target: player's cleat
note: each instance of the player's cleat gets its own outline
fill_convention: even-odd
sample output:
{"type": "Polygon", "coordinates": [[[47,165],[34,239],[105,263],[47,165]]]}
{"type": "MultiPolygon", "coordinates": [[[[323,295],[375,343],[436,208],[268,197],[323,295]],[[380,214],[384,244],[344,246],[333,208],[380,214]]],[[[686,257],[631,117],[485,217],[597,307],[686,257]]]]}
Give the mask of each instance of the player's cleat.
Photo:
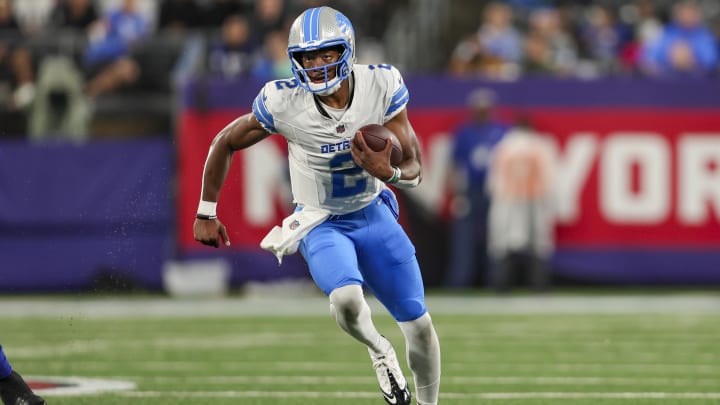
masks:
{"type": "Polygon", "coordinates": [[[382,393],[387,403],[394,405],[411,405],[411,395],[408,388],[408,384],[399,365],[396,354],[392,346],[388,352],[379,355],[368,349],[372,362],[372,364],[376,372],[382,393]]]}
{"type": "Polygon", "coordinates": [[[10,376],[0,381],[0,398],[4,405],[47,405],[46,401],[42,398],[34,394],[30,388],[19,374],[13,371],[10,376]]]}

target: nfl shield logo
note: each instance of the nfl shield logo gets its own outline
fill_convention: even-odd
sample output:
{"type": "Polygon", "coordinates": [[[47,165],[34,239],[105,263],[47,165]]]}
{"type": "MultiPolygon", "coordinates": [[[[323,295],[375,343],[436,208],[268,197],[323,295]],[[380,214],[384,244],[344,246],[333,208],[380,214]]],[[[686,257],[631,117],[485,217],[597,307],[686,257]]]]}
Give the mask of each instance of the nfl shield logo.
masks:
{"type": "Polygon", "coordinates": [[[336,131],[337,133],[341,133],[345,132],[345,125],[343,124],[341,124],[336,127],[336,131]]]}
{"type": "Polygon", "coordinates": [[[289,226],[290,230],[296,230],[300,225],[299,221],[297,220],[295,220],[291,222],[289,226]]]}

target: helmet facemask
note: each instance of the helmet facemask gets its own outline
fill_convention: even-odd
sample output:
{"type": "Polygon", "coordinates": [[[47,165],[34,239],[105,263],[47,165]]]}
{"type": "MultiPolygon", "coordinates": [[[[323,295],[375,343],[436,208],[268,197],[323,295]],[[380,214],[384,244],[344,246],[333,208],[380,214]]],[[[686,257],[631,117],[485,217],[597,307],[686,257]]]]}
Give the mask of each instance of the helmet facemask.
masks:
{"type": "Polygon", "coordinates": [[[289,53],[292,63],[292,70],[295,77],[303,88],[313,93],[323,96],[332,94],[338,90],[341,84],[350,74],[350,68],[348,63],[349,55],[348,47],[343,44],[337,44],[311,50],[290,50],[289,53]],[[336,49],[340,54],[337,61],[326,65],[308,68],[304,68],[302,64],[302,56],[304,52],[317,51],[321,52],[329,48],[336,49]],[[311,76],[318,71],[322,72],[324,80],[321,82],[313,82],[311,76]]]}

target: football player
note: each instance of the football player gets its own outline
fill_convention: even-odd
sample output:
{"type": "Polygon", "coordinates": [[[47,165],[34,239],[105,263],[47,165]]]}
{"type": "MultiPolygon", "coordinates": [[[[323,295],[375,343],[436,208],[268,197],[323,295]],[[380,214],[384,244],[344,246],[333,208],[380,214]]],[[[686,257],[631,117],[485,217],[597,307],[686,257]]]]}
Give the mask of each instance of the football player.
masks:
{"type": "Polygon", "coordinates": [[[33,392],[23,379],[20,374],[13,370],[3,351],[1,344],[0,346],[0,398],[5,405],[47,405],[44,399],[34,394],[33,392]]]}
{"type": "Polygon", "coordinates": [[[411,394],[392,345],[375,327],[363,293],[363,286],[373,293],[396,320],[405,338],[408,367],[413,373],[417,404],[437,404],[440,380],[440,345],[425,304],[424,287],[413,244],[398,222],[398,203],[388,184],[403,188],[417,186],[422,178],[421,156],[417,139],[409,121],[406,109],[409,94],[399,70],[387,64],[355,65],[355,35],[351,22],[341,13],[329,6],[305,10],[291,25],[288,48],[294,79],[269,81],[260,91],[253,103],[252,112],[237,118],[217,134],[210,147],[204,169],[201,195],[194,227],[195,239],[208,246],[230,245],[227,230],[215,214],[218,196],[231,164],[233,152],[249,147],[273,134],[284,137],[288,144],[291,185],[296,209],[281,225],[274,227],[261,243],[262,247],[273,252],[279,259],[300,249],[315,282],[329,297],[331,311],[337,323],[344,331],[367,347],[384,397],[390,404],[411,404],[411,394]],[[360,136],[354,136],[360,127],[372,123],[384,125],[398,137],[403,151],[403,161],[395,167],[390,164],[391,141],[379,152],[372,151],[360,136]]]}

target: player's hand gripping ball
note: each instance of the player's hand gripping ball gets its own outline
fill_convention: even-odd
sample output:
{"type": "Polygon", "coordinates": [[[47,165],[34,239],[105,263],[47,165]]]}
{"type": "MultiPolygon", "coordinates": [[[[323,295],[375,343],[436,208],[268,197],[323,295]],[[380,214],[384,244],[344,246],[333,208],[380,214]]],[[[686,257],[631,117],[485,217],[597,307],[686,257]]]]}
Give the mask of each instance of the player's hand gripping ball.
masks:
{"type": "Polygon", "coordinates": [[[386,147],[386,140],[389,138],[392,142],[392,149],[390,159],[391,166],[392,165],[398,166],[402,161],[403,154],[401,145],[395,134],[389,129],[384,126],[376,124],[370,124],[360,128],[359,131],[361,132],[365,142],[369,148],[376,152],[381,151],[386,147]]]}

